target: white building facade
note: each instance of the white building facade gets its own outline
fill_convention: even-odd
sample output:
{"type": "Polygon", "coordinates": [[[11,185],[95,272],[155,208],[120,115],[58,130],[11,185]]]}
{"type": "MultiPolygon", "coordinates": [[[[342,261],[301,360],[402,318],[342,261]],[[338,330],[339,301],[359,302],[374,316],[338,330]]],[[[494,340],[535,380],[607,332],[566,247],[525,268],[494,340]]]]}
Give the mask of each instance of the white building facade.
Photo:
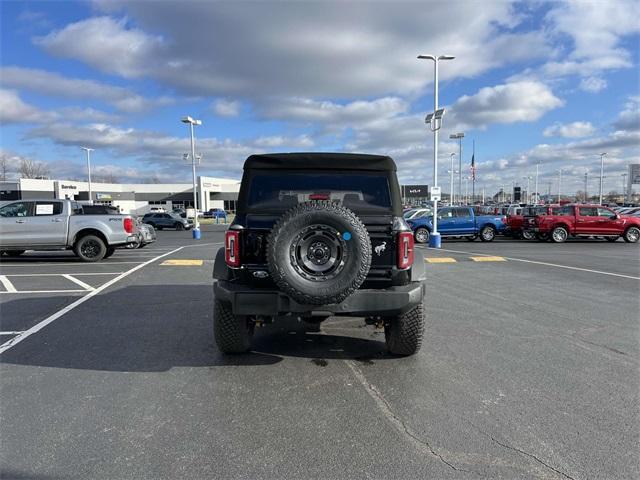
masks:
{"type": "MultiPolygon", "coordinates": [[[[153,207],[161,207],[168,211],[177,208],[193,208],[193,189],[191,183],[162,184],[137,184],[101,183],[91,182],[91,200],[96,204],[104,204],[118,207],[122,213],[140,215],[148,212],[153,207]]],[[[82,201],[89,201],[89,182],[84,182],[61,180],[19,179],[12,182],[0,182],[0,200],[47,198],[67,198],[82,201]]],[[[198,210],[206,211],[212,208],[221,208],[234,213],[240,184],[240,180],[208,177],[197,177],[198,210]]]]}

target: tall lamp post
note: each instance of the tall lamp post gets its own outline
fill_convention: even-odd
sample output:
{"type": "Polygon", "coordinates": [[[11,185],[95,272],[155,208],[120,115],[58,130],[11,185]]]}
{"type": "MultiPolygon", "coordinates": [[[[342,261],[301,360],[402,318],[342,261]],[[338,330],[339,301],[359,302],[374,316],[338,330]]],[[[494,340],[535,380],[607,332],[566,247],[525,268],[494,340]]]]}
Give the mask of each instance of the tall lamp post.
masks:
{"type": "Polygon", "coordinates": [[[626,178],[628,174],[626,173],[621,174],[621,175],[623,179],[622,188],[622,192],[623,204],[627,202],[627,187],[626,178]]]}
{"type": "Polygon", "coordinates": [[[451,152],[450,157],[450,205],[454,205],[454,158],[456,154],[451,152]]]}
{"type": "Polygon", "coordinates": [[[459,139],[459,162],[458,181],[459,187],[458,191],[458,195],[460,195],[462,191],[462,140],[465,135],[462,131],[449,136],[450,139],[459,139]]]}
{"type": "Polygon", "coordinates": [[[88,189],[89,201],[92,205],[93,201],[92,193],[91,176],[90,152],[95,150],[92,148],[86,147],[82,147],[80,148],[86,151],[87,164],[88,176],[88,189]]]}
{"type": "Polygon", "coordinates": [[[530,180],[533,178],[530,176],[526,176],[522,178],[527,180],[527,187],[525,201],[528,205],[529,204],[531,203],[530,184],[530,180]]]}
{"type": "MultiPolygon", "coordinates": [[[[438,187],[437,167],[438,145],[438,132],[441,126],[442,118],[444,114],[444,109],[438,109],[438,65],[440,60],[452,60],[456,57],[449,55],[442,55],[438,56],[432,55],[419,55],[417,59],[425,59],[434,61],[434,113],[427,116],[426,122],[430,124],[430,128],[434,134],[434,145],[433,149],[434,155],[434,187],[438,187]]],[[[429,243],[429,247],[441,248],[441,240],[439,232],[437,230],[437,200],[433,200],[433,231],[430,236],[429,243]]]]}
{"type": "Polygon", "coordinates": [[[588,203],[588,170],[586,170],[584,176],[584,202],[585,204],[588,203]]]}
{"type": "Polygon", "coordinates": [[[536,163],[535,185],[535,204],[536,206],[539,202],[538,182],[539,172],[539,163],[536,163]]]}
{"type": "Polygon", "coordinates": [[[558,204],[562,203],[561,202],[561,191],[562,173],[562,168],[559,169],[558,186],[558,204]]]}
{"type": "Polygon", "coordinates": [[[190,129],[191,151],[192,166],[193,186],[194,217],[194,227],[192,231],[192,235],[194,239],[201,239],[201,233],[199,228],[199,224],[197,208],[197,199],[196,176],[196,161],[195,148],[194,125],[200,125],[202,124],[201,120],[194,119],[190,116],[184,116],[181,121],[184,123],[189,124],[190,129]]]}
{"type": "Polygon", "coordinates": [[[608,153],[604,152],[600,154],[601,163],[600,176],[599,200],[599,204],[602,205],[603,201],[603,189],[604,167],[604,158],[607,154],[608,153]]]}

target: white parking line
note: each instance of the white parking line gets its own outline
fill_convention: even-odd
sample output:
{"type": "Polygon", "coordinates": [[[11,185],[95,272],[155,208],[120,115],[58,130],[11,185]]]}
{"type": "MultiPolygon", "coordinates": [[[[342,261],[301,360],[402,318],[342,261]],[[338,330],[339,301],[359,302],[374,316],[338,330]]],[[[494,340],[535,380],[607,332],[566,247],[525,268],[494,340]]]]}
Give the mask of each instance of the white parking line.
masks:
{"type": "Polygon", "coordinates": [[[136,266],[112,279],[99,287],[91,291],[82,297],[60,310],[51,315],[27,330],[0,345],[0,354],[8,350],[64,315],[88,300],[129,275],[159,259],[182,250],[186,246],[182,246],[147,261],[136,266]]]}
{"type": "Polygon", "coordinates": [[[5,335],[17,335],[23,333],[23,331],[0,331],[0,336],[5,335]]]}
{"type": "MultiPolygon", "coordinates": [[[[62,276],[66,274],[61,273],[38,273],[20,274],[16,274],[10,273],[5,275],[7,277],[29,277],[33,276],[37,277],[46,276],[62,276]]],[[[80,272],[72,273],[72,275],[77,276],[82,276],[103,275],[119,275],[125,272],[80,272]]]]}
{"type": "Polygon", "coordinates": [[[14,293],[17,291],[16,290],[14,286],[5,275],[0,275],[0,282],[4,287],[6,291],[6,293],[14,293]]]}
{"type": "Polygon", "coordinates": [[[61,276],[71,281],[85,289],[89,291],[94,290],[94,287],[78,279],[71,275],[68,274],[64,274],[61,276]]]}
{"type": "Polygon", "coordinates": [[[4,292],[0,291],[0,295],[13,294],[13,295],[20,294],[42,294],[47,293],[45,294],[58,293],[85,293],[89,290],[83,289],[82,290],[76,289],[63,289],[61,290],[23,290],[11,292],[5,291],[4,292]]]}
{"type": "MultiPolygon", "coordinates": [[[[640,277],[596,270],[583,268],[551,263],[510,257],[502,257],[508,260],[541,265],[586,272],[629,279],[640,280],[640,277]]],[[[455,253],[460,253],[472,255],[487,256],[492,256],[492,255],[480,253],[445,249],[434,249],[444,251],[455,253]]],[[[427,247],[430,249],[433,247],[427,247]]]]}
{"type": "MultiPolygon", "coordinates": [[[[27,262],[15,263],[9,264],[4,262],[0,262],[0,268],[7,267],[20,267],[43,266],[58,266],[62,265],[67,266],[67,265],[84,266],[92,266],[93,264],[84,263],[79,261],[77,262],[57,262],[53,262],[45,263],[27,262]]],[[[139,264],[144,262],[138,261],[106,261],[99,265],[129,264],[139,264]]]]}

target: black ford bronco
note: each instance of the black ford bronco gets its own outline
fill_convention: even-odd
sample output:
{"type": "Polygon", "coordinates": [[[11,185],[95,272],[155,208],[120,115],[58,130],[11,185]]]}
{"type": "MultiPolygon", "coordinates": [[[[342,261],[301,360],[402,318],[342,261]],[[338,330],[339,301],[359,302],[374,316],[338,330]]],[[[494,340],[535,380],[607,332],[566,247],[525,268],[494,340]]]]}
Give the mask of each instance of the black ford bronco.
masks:
{"type": "Polygon", "coordinates": [[[217,253],[214,268],[214,336],[219,350],[225,353],[240,353],[249,350],[255,326],[292,315],[308,322],[319,322],[333,315],[363,317],[368,324],[384,326],[387,348],[392,354],[409,355],[419,351],[425,323],[423,306],[425,269],[421,250],[415,250],[412,231],[403,220],[400,191],[394,161],[386,156],[328,153],[287,153],[250,156],[245,163],[235,219],[226,233],[224,246],[217,253]]]}

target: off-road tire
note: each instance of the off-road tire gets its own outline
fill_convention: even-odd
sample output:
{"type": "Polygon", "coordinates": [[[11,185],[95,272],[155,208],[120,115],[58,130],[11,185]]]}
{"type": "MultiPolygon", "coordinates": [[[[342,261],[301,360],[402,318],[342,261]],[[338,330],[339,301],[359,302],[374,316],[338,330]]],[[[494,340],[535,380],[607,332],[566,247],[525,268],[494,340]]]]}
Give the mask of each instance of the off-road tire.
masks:
{"type": "Polygon", "coordinates": [[[234,315],[230,305],[219,300],[214,300],[213,323],[213,327],[215,343],[220,352],[227,354],[245,353],[250,349],[255,325],[247,316],[238,315],[234,315]]]}
{"type": "Polygon", "coordinates": [[[414,237],[417,244],[418,243],[424,244],[429,243],[430,237],[430,233],[428,229],[423,227],[418,227],[414,233],[414,237]]]}
{"type": "Polygon", "coordinates": [[[96,262],[102,260],[107,253],[107,247],[104,242],[100,237],[93,235],[85,235],[77,240],[73,248],[75,255],[84,262],[96,262]]]}
{"type": "Polygon", "coordinates": [[[551,241],[555,243],[564,243],[568,238],[568,232],[566,228],[561,226],[559,226],[554,228],[551,232],[549,238],[550,236],[551,241]]]}
{"type": "Polygon", "coordinates": [[[486,225],[481,229],[480,234],[479,236],[481,241],[486,242],[490,242],[494,240],[496,236],[496,228],[490,225],[486,225]]]}
{"type": "Polygon", "coordinates": [[[424,303],[420,303],[410,311],[395,317],[390,317],[385,319],[385,338],[387,348],[391,354],[407,356],[414,354],[420,349],[422,342],[425,328],[424,303]]]}
{"type": "Polygon", "coordinates": [[[18,257],[24,253],[25,253],[25,250],[6,250],[8,251],[4,251],[4,254],[10,257],[18,257]]]}
{"type": "Polygon", "coordinates": [[[630,227],[626,229],[623,235],[623,238],[625,242],[630,243],[637,243],[640,238],[640,227],[634,226],[630,226],[630,227]]]}
{"type": "Polygon", "coordinates": [[[103,258],[104,259],[108,258],[114,254],[116,249],[114,248],[116,247],[108,247],[106,252],[103,258]]]}
{"type": "Polygon", "coordinates": [[[535,232],[527,231],[523,231],[522,234],[522,238],[525,240],[530,241],[535,239],[536,237],[534,233],[535,232]]]}
{"type": "MultiPolygon", "coordinates": [[[[296,301],[302,304],[323,305],[340,303],[357,290],[365,280],[370,268],[372,255],[370,238],[365,227],[353,211],[336,202],[326,201],[310,201],[298,205],[286,212],[275,224],[268,238],[266,252],[268,267],[272,278],[280,289],[296,301]],[[330,249],[338,243],[341,256],[339,260],[329,259],[336,268],[332,271],[327,269],[327,278],[316,278],[324,275],[309,273],[300,263],[304,260],[296,261],[291,257],[302,255],[294,247],[297,243],[302,251],[300,236],[305,229],[315,228],[337,233],[335,236],[327,236],[330,249]],[[348,231],[350,238],[342,236],[348,231]]],[[[324,237],[314,233],[312,238],[318,238],[321,243],[324,237]]]]}

